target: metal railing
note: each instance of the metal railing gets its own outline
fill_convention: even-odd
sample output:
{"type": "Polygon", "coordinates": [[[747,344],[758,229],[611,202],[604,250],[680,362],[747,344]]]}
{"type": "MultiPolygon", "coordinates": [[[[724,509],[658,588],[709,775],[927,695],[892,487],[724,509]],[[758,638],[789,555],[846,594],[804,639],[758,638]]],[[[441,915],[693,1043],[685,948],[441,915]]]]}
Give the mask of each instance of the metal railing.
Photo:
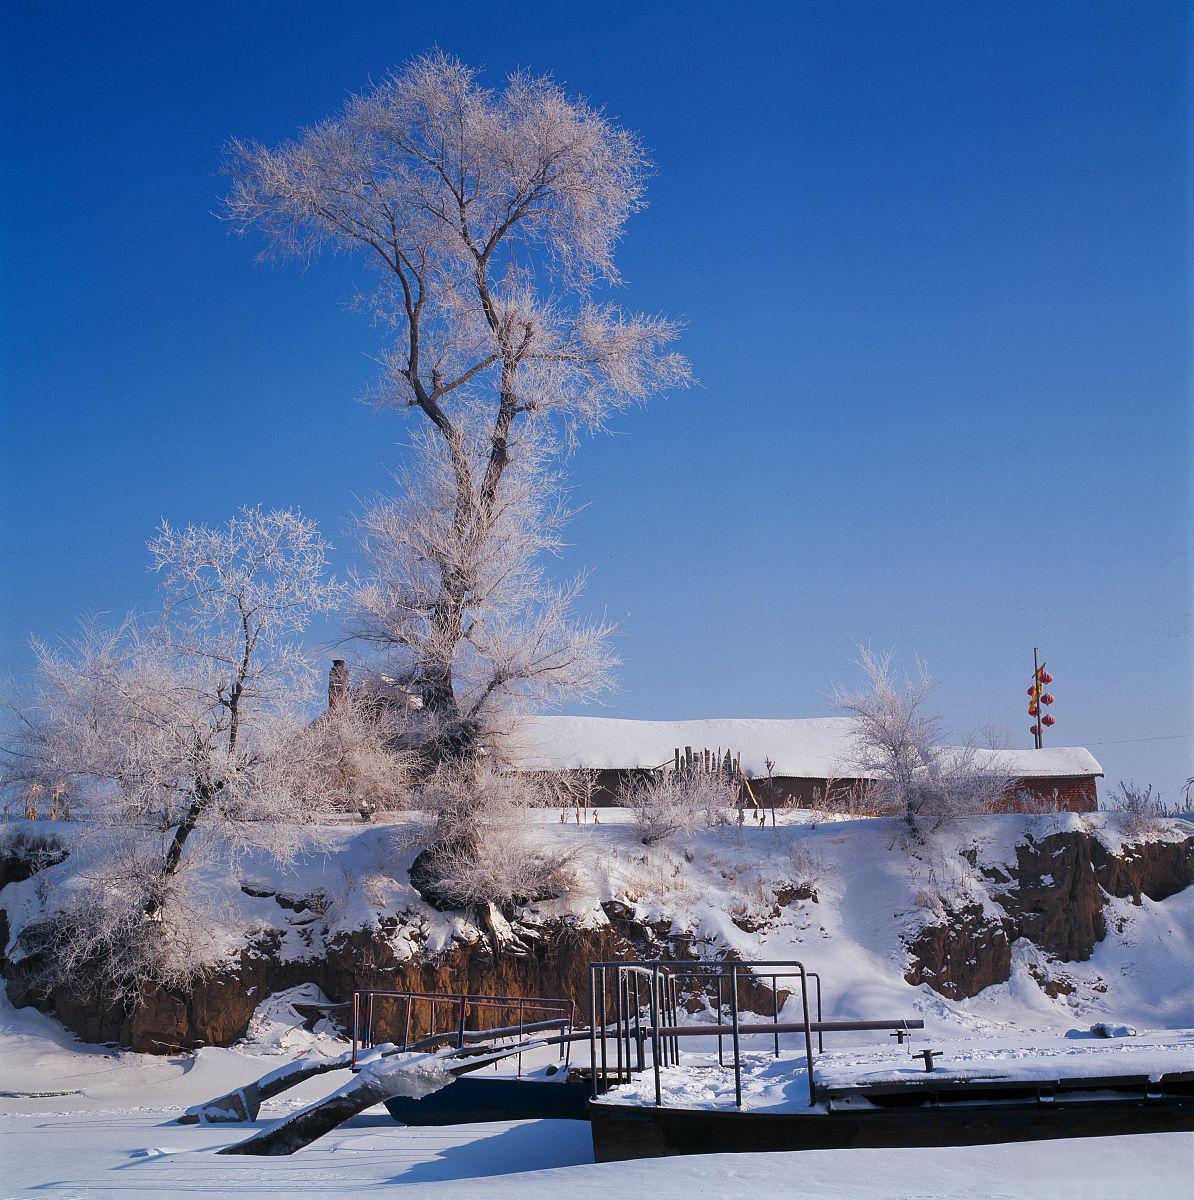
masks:
{"type": "Polygon", "coordinates": [[[594,1099],[613,1082],[628,1082],[634,1072],[646,1071],[646,1046],[649,1039],[656,1105],[662,1105],[661,1068],[679,1063],[679,1037],[706,1033],[718,1037],[719,1064],[724,1066],[724,1039],[730,1038],[733,1050],[736,1105],[742,1104],[741,1037],[764,1032],[774,1035],[774,1052],[778,1057],[780,1033],[803,1032],[810,1105],[816,1103],[812,1037],[815,1027],[810,1017],[808,982],[811,976],[817,984],[818,1022],[820,1026],[820,978],[797,960],[769,960],[746,963],[733,960],[653,960],[640,962],[590,963],[590,1047],[592,1066],[592,1095],[594,1099]],[[680,981],[693,981],[706,987],[717,986],[717,1024],[694,1027],[681,1025],[679,1018],[680,981]],[[740,1019],[740,983],[743,978],[757,984],[761,979],[771,980],[772,1023],[744,1027],[740,1019]],[[778,982],[799,979],[803,1024],[793,1025],[779,1023],[778,982]],[[613,995],[613,1050],[609,1045],[611,979],[613,995]],[[729,1023],[723,1021],[728,983],[729,1023]],[[649,1009],[649,1024],[643,1026],[643,1008],[649,1009]]]}
{"type": "Polygon", "coordinates": [[[742,1037],[764,1035],[773,1038],[773,1055],[779,1058],[781,1035],[802,1034],[810,1106],[817,1104],[812,1035],[817,1035],[817,1053],[824,1051],[824,1032],[923,1029],[923,1020],[823,1021],[820,975],[807,970],[800,960],[650,960],[637,962],[591,962],[589,1032],[592,1073],[591,1098],[647,1070],[647,1049],[649,1045],[656,1106],[662,1106],[661,1068],[679,1064],[681,1037],[717,1037],[719,1066],[725,1067],[725,1043],[728,1038],[732,1047],[736,1106],[742,1108],[742,1037]],[[679,1020],[681,981],[717,996],[716,1022],[684,1024],[679,1020]],[[755,986],[770,984],[770,1020],[743,1022],[740,992],[743,981],[755,986]],[[802,1021],[780,1022],[780,981],[799,981],[802,1021]],[[810,1016],[809,980],[815,984],[816,1020],[810,1016]],[[725,1020],[728,996],[729,1020],[725,1020]]]}
{"type": "MultiPolygon", "coordinates": [[[[575,1002],[563,998],[525,997],[475,994],[377,990],[357,990],[352,995],[352,1069],[356,1069],[359,1052],[378,1044],[379,1010],[384,1002],[395,1010],[383,1022],[387,1032],[380,1040],[393,1043],[402,1052],[447,1045],[459,1048],[475,1042],[509,1039],[522,1041],[532,1034],[555,1030],[559,1035],[560,1059],[569,1061],[575,1018],[575,1002]],[[420,1029],[422,1015],[426,1016],[426,1030],[420,1029]],[[424,1014],[417,1012],[420,1005],[427,1006],[424,1014]]],[[[517,1071],[521,1075],[522,1057],[519,1053],[517,1071]]]]}

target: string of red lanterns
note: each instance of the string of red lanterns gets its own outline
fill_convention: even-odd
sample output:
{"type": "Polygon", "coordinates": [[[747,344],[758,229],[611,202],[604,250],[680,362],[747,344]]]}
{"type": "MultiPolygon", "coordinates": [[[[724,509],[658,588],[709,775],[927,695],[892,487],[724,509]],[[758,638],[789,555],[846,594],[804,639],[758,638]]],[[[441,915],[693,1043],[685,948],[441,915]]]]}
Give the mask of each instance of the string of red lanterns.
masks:
{"type": "Polygon", "coordinates": [[[1027,690],[1029,701],[1027,710],[1029,715],[1036,719],[1029,729],[1034,738],[1036,748],[1043,748],[1043,730],[1054,725],[1056,720],[1052,713],[1043,710],[1054,703],[1055,699],[1052,693],[1046,690],[1047,686],[1054,682],[1054,676],[1047,671],[1045,664],[1039,662],[1039,650],[1034,646],[1034,668],[1031,685],[1027,690]]]}

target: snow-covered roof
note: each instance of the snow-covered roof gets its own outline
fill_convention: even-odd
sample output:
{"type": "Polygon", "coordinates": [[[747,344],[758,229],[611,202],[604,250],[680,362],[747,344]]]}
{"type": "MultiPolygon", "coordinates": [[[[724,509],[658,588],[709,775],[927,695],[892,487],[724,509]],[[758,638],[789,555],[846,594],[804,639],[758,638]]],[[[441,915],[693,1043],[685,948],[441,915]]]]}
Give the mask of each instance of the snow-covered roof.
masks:
{"type": "MultiPolygon", "coordinates": [[[[514,766],[521,770],[614,769],[651,769],[672,761],[675,747],[729,751],[740,754],[743,771],[753,779],[767,775],[766,759],[771,758],[775,776],[818,779],[850,775],[854,718],[842,717],[791,719],[727,719],[656,721],[581,716],[543,716],[522,718],[512,734],[509,754],[514,766]]],[[[1101,766],[1089,752],[1080,746],[1037,749],[975,752],[979,759],[996,759],[1009,773],[1026,778],[1101,776],[1101,766]]]]}

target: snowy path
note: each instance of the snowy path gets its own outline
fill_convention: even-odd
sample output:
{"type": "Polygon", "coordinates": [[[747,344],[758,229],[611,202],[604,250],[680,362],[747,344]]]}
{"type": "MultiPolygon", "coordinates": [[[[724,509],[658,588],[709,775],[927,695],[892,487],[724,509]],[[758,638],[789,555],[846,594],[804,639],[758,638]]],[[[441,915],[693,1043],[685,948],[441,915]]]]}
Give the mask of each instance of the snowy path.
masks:
{"type": "Polygon", "coordinates": [[[526,1200],[651,1195],[661,1200],[729,1197],[769,1198],[790,1195],[798,1178],[802,1194],[820,1200],[861,1200],[965,1197],[969,1200],[1070,1200],[1182,1200],[1189,1197],[1194,1176],[1194,1135],[1176,1134],[932,1150],[813,1151],[800,1154],[723,1155],[592,1165],[588,1125],[581,1122],[522,1122],[429,1129],[399,1129],[385,1114],[368,1113],[314,1146],[287,1159],[229,1159],[213,1152],[230,1137],[228,1128],[166,1126],[167,1112],[125,1112],[5,1117],[0,1138],[1,1197],[44,1196],[56,1200],[148,1196],[163,1200],[210,1200],[232,1195],[248,1200],[325,1200],[330,1196],[461,1198],[526,1200]]]}
{"type": "MultiPolygon", "coordinates": [[[[184,1109],[276,1068],[279,1058],[213,1048],[171,1059],[113,1052],[79,1043],[52,1021],[31,1009],[13,1010],[0,991],[0,1092],[67,1092],[57,1096],[0,1096],[0,1200],[31,1197],[71,1200],[144,1196],[162,1200],[323,1200],[338,1196],[548,1200],[647,1195],[663,1200],[726,1197],[755,1200],[791,1195],[796,1178],[804,1195],[822,1200],[863,1200],[961,1197],[968,1199],[1187,1200],[1194,1194],[1194,1135],[1176,1134],[933,1150],[864,1150],[686,1158],[594,1165],[587,1122],[536,1121],[419,1129],[398,1127],[381,1108],[372,1110],[289,1158],[254,1159],[216,1155],[218,1147],[247,1136],[253,1126],[180,1126],[172,1122],[184,1109]]],[[[307,1081],[284,1099],[267,1102],[262,1117],[273,1118],[343,1082],[339,1072],[307,1081]]]]}

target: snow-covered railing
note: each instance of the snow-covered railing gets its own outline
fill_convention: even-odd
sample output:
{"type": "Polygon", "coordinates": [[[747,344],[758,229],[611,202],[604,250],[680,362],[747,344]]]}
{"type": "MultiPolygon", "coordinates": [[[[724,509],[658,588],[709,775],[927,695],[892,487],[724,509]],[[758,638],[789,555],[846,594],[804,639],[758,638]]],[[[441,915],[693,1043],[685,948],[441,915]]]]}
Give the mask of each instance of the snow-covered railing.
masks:
{"type": "Polygon", "coordinates": [[[561,1059],[570,1054],[571,1041],[566,1038],[575,1025],[575,1005],[570,999],[384,990],[357,990],[352,997],[352,1065],[355,1070],[359,1053],[377,1044],[379,1001],[396,1009],[387,1025],[383,1041],[394,1043],[402,1052],[449,1044],[461,1048],[470,1043],[505,1038],[521,1040],[531,1033],[555,1030],[561,1035],[560,1051],[561,1059]],[[418,1006],[426,1006],[426,1030],[419,1029],[418,1006]],[[481,1024],[482,1014],[493,1016],[494,1024],[481,1024]],[[468,1029],[469,1017],[476,1015],[478,1027],[468,1029]],[[446,1011],[448,1023],[440,1028],[440,1018],[446,1011]]]}
{"type": "Polygon", "coordinates": [[[590,1048],[592,1067],[592,1098],[646,1070],[646,1048],[650,1045],[656,1107],[662,1104],[661,1068],[680,1064],[679,1040],[683,1037],[717,1037],[719,1065],[725,1067],[724,1044],[728,1038],[732,1045],[736,1106],[742,1107],[742,1037],[766,1034],[773,1038],[775,1057],[780,1057],[780,1035],[803,1034],[810,1107],[817,1102],[814,1068],[813,1033],[817,1035],[819,1051],[823,1050],[823,1033],[924,1028],[922,1020],[824,1021],[821,1015],[821,978],[798,960],[769,960],[746,962],[730,960],[650,960],[646,961],[590,963],[590,1048]],[[681,980],[693,981],[710,992],[716,984],[717,1006],[716,1023],[682,1023],[679,1018],[681,980]],[[740,989],[744,978],[751,984],[770,983],[771,1020],[745,1023],[741,1018],[740,989]],[[799,981],[802,1021],[780,1022],[779,981],[799,981]],[[810,1017],[809,980],[815,982],[817,1019],[810,1017]],[[729,1022],[723,1019],[728,991],[729,1022]]]}
{"type": "MultiPolygon", "coordinates": [[[[741,1038],[744,1032],[740,1018],[739,986],[743,977],[753,982],[761,977],[771,981],[773,1021],[767,1031],[773,1033],[779,1053],[778,981],[799,979],[803,1023],[791,1029],[803,1032],[811,1104],[815,1103],[812,1032],[808,987],[810,974],[799,960],[769,960],[747,963],[730,960],[654,960],[637,962],[590,963],[590,1039],[593,1099],[611,1085],[611,1056],[615,1082],[629,1082],[632,1072],[646,1070],[645,1050],[649,1038],[657,1106],[662,1103],[660,1068],[679,1061],[679,1038],[689,1033],[679,1020],[680,981],[686,979],[717,986],[718,1006],[716,1025],[704,1027],[718,1037],[720,1063],[724,1038],[729,1036],[733,1048],[736,1103],[741,1106],[741,1038]],[[613,1055],[608,1047],[610,1016],[609,996],[611,980],[614,1000],[613,1055]],[[728,1026],[722,1019],[727,983],[730,1014],[728,1026]],[[643,1009],[649,1009],[649,1024],[643,1025],[643,1009]]],[[[819,1004],[820,979],[816,978],[819,1004]]]]}

